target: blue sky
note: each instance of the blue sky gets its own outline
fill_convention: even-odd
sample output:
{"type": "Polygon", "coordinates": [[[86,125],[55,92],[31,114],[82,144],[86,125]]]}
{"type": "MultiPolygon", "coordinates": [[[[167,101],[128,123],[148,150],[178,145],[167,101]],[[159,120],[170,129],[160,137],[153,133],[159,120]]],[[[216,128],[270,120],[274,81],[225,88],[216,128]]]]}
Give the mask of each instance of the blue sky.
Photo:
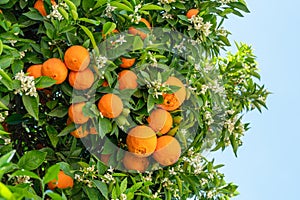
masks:
{"type": "Polygon", "coordinates": [[[238,158],[235,158],[230,149],[223,152],[215,154],[217,163],[225,163],[226,165],[221,171],[225,173],[227,181],[232,181],[239,185],[240,195],[235,200],[299,200],[300,159],[299,152],[300,132],[297,126],[300,122],[299,114],[300,110],[299,102],[300,96],[300,68],[299,61],[300,53],[299,49],[300,43],[300,16],[299,12],[300,2],[295,0],[280,1],[278,0],[269,1],[253,0],[247,0],[248,6],[251,12],[243,18],[233,17],[226,22],[226,28],[232,32],[231,39],[239,42],[243,42],[253,45],[261,71],[262,81],[273,94],[269,96],[268,103],[269,110],[265,110],[261,115],[259,112],[248,113],[245,118],[244,122],[250,122],[252,127],[246,134],[244,138],[244,144],[240,149],[238,153],[238,158]]]}

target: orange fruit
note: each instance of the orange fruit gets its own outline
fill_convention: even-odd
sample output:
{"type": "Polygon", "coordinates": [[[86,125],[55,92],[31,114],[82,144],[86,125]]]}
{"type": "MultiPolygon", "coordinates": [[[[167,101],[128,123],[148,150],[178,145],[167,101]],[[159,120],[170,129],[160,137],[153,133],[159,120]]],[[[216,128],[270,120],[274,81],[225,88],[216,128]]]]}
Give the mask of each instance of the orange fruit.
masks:
{"type": "Polygon", "coordinates": [[[105,80],[102,84],[101,86],[105,87],[109,87],[109,85],[107,81],[105,80]]]}
{"type": "Polygon", "coordinates": [[[98,108],[104,117],[109,118],[115,118],[119,116],[122,113],[123,109],[123,104],[121,99],[117,95],[109,93],[110,94],[106,94],[103,96],[102,97],[98,103],[98,108]]]}
{"type": "Polygon", "coordinates": [[[188,19],[192,18],[192,17],[197,15],[199,12],[199,10],[197,9],[190,9],[186,14],[186,15],[188,19]]]}
{"type": "Polygon", "coordinates": [[[49,59],[43,63],[41,70],[43,76],[47,76],[55,80],[56,80],[56,84],[60,84],[63,83],[66,79],[68,74],[68,70],[64,63],[61,60],[57,58],[51,58],[49,59]]]}
{"type": "Polygon", "coordinates": [[[163,134],[167,133],[171,128],[173,124],[173,119],[171,115],[168,111],[161,109],[157,109],[153,111],[152,111],[148,119],[149,126],[156,132],[163,134]]]}
{"type": "Polygon", "coordinates": [[[92,71],[88,68],[84,69],[86,70],[80,71],[71,71],[69,74],[68,80],[71,86],[75,89],[80,90],[84,90],[90,88],[94,82],[94,75],[92,71]]]}
{"type": "Polygon", "coordinates": [[[88,130],[83,130],[85,129],[81,126],[80,126],[75,130],[70,133],[70,134],[76,138],[82,138],[86,137],[89,133],[88,130]]]}
{"type": "Polygon", "coordinates": [[[136,60],[136,58],[129,58],[121,57],[121,60],[122,64],[121,62],[120,67],[125,68],[129,68],[133,66],[136,60]]]}
{"type": "MultiPolygon", "coordinates": [[[[47,16],[47,13],[45,9],[44,2],[43,0],[37,0],[34,5],[34,8],[38,10],[42,16],[47,16]]],[[[57,5],[56,4],[55,0],[51,0],[51,4],[53,5],[57,5]]]]}
{"type": "Polygon", "coordinates": [[[101,154],[100,156],[100,160],[107,165],[108,165],[109,160],[111,156],[111,154],[101,154]]]}
{"type": "MultiPolygon", "coordinates": [[[[130,28],[129,26],[128,32],[131,34],[135,35],[139,35],[141,38],[142,39],[144,40],[147,36],[147,34],[142,31],[135,28],[136,27],[131,26],[130,28]]],[[[140,22],[144,23],[149,30],[151,29],[151,25],[150,24],[145,18],[141,18],[139,22],[140,22]]]]}
{"type": "Polygon", "coordinates": [[[34,76],[32,77],[37,78],[41,76],[42,76],[42,70],[41,72],[42,66],[42,64],[38,64],[34,65],[31,65],[27,70],[27,72],[29,76],[34,76]]]}
{"type": "Polygon", "coordinates": [[[88,50],[82,46],[78,45],[76,45],[69,47],[66,51],[64,57],[64,61],[67,67],[68,68],[73,71],[81,71],[85,70],[88,66],[90,62],[90,56],[88,50]]]}
{"type": "Polygon", "coordinates": [[[156,133],[149,127],[144,125],[140,125],[131,129],[128,134],[126,139],[126,143],[128,147],[129,152],[131,152],[141,157],[145,157],[149,156],[154,152],[156,147],[157,141],[156,133]]]}
{"type": "Polygon", "coordinates": [[[82,124],[86,123],[89,119],[89,117],[84,115],[82,110],[85,105],[85,102],[79,102],[81,103],[76,103],[71,105],[68,110],[68,115],[71,121],[75,123],[76,124],[82,124]]]}
{"type": "Polygon", "coordinates": [[[118,75],[119,88],[120,90],[127,89],[136,89],[138,85],[137,81],[137,77],[135,73],[129,70],[125,70],[121,71],[118,75]]]}
{"type": "Polygon", "coordinates": [[[145,172],[149,165],[149,161],[147,157],[139,157],[137,156],[133,153],[129,152],[125,152],[124,158],[123,159],[123,163],[124,167],[128,170],[135,170],[141,172],[145,172]]]}
{"type": "Polygon", "coordinates": [[[61,170],[58,174],[58,180],[54,179],[48,183],[48,187],[50,190],[54,190],[56,187],[60,189],[72,188],[74,184],[73,178],[67,175],[62,171],[61,170]]]}
{"type": "Polygon", "coordinates": [[[3,14],[2,10],[0,8],[0,14],[3,14]]]}
{"type": "Polygon", "coordinates": [[[166,135],[159,137],[157,140],[157,145],[154,153],[153,154],[153,158],[159,163],[164,166],[168,166],[173,164],[177,162],[181,154],[181,148],[179,143],[176,138],[173,137],[168,135],[166,135]]]}
{"type": "Polygon", "coordinates": [[[163,94],[164,101],[163,104],[158,105],[158,107],[163,109],[166,110],[171,111],[175,110],[181,106],[181,105],[184,101],[186,97],[186,90],[184,85],[178,78],[174,77],[169,77],[167,81],[164,83],[170,86],[175,86],[180,87],[180,89],[173,93],[168,94],[168,93],[163,94]]]}

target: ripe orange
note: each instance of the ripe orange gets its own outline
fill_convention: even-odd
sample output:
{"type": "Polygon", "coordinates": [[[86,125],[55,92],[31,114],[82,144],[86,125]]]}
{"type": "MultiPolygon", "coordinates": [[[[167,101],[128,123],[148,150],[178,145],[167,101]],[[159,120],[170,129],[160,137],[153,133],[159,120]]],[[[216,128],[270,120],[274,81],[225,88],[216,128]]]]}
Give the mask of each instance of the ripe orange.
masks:
{"type": "Polygon", "coordinates": [[[71,71],[68,78],[70,85],[75,89],[80,90],[84,90],[90,88],[94,82],[94,75],[92,71],[88,68],[84,69],[86,70],[80,71],[71,71]]]}
{"type": "Polygon", "coordinates": [[[163,94],[164,101],[163,104],[158,105],[158,107],[159,107],[166,110],[171,111],[175,110],[181,106],[181,105],[184,101],[186,97],[186,90],[184,85],[178,78],[174,77],[169,77],[167,81],[164,83],[170,86],[176,86],[180,87],[180,89],[173,93],[169,94],[167,93],[163,94]]]}
{"type": "Polygon", "coordinates": [[[29,76],[34,76],[32,77],[37,78],[41,76],[42,76],[42,70],[41,72],[42,66],[42,64],[38,64],[34,65],[31,65],[27,70],[27,72],[29,76]]]}
{"type": "Polygon", "coordinates": [[[109,93],[110,94],[106,94],[103,96],[102,97],[98,103],[98,108],[104,117],[111,118],[115,118],[117,117],[122,113],[123,109],[123,104],[121,99],[117,95],[109,93]]]}
{"type": "MultiPolygon", "coordinates": [[[[131,26],[130,28],[129,26],[128,32],[131,34],[135,35],[139,35],[141,38],[142,39],[144,40],[147,36],[147,34],[142,31],[135,28],[136,27],[131,26]]],[[[139,22],[140,22],[144,23],[149,30],[151,29],[151,25],[150,24],[145,18],[141,18],[139,22]]]]}
{"type": "Polygon", "coordinates": [[[61,170],[58,174],[58,180],[54,179],[48,183],[48,187],[50,190],[54,190],[56,187],[60,189],[72,188],[74,184],[73,178],[67,175],[62,171],[61,170]]]}
{"type": "Polygon", "coordinates": [[[122,64],[121,62],[120,67],[125,68],[129,68],[133,66],[136,60],[136,58],[129,58],[121,57],[122,64]]]}
{"type": "Polygon", "coordinates": [[[193,17],[194,16],[196,16],[199,12],[199,10],[197,9],[190,9],[186,14],[187,18],[189,18],[189,19],[193,17]]]}
{"type": "Polygon", "coordinates": [[[119,88],[120,90],[127,89],[136,89],[138,85],[137,81],[137,77],[135,73],[129,70],[125,70],[121,71],[118,75],[119,88]]]}
{"type": "Polygon", "coordinates": [[[75,130],[70,133],[70,134],[76,138],[82,138],[86,137],[89,133],[88,130],[83,130],[85,129],[81,126],[80,126],[75,130]]]}
{"type": "Polygon", "coordinates": [[[128,134],[126,139],[126,143],[128,147],[129,152],[131,152],[137,155],[137,156],[144,157],[150,156],[154,151],[156,147],[157,142],[157,138],[155,133],[150,127],[143,125],[139,125],[130,130],[128,134]]]}
{"type": "Polygon", "coordinates": [[[157,140],[157,145],[154,153],[153,154],[153,158],[159,163],[164,166],[168,166],[173,164],[177,162],[181,154],[181,148],[179,143],[176,138],[173,137],[168,135],[166,135],[159,137],[157,140]]]}
{"type": "Polygon", "coordinates": [[[168,111],[161,109],[157,109],[152,112],[151,113],[148,119],[149,126],[156,132],[163,134],[167,133],[171,128],[173,124],[173,119],[171,115],[168,111]]]}
{"type": "Polygon", "coordinates": [[[85,70],[88,66],[90,62],[90,56],[88,50],[82,46],[78,45],[76,45],[69,47],[66,51],[64,57],[64,61],[67,67],[68,68],[73,71],[81,71],[85,70]]]}
{"type": "Polygon", "coordinates": [[[85,105],[85,102],[79,102],[81,103],[76,103],[71,105],[68,110],[68,115],[71,121],[75,123],[76,124],[82,124],[86,123],[89,119],[89,117],[84,115],[82,110],[85,105]]]}
{"type": "Polygon", "coordinates": [[[3,14],[2,10],[0,8],[0,14],[3,14]]]}
{"type": "Polygon", "coordinates": [[[123,159],[123,163],[124,167],[128,170],[135,170],[141,172],[145,172],[149,165],[149,161],[147,157],[139,157],[137,156],[133,153],[129,152],[125,152],[124,158],[123,159]]]}
{"type": "Polygon", "coordinates": [[[109,85],[107,81],[105,80],[102,84],[101,86],[106,87],[110,86],[109,85]]]}
{"type": "MultiPolygon", "coordinates": [[[[37,0],[34,5],[34,8],[38,10],[42,16],[46,16],[47,14],[46,9],[45,11],[44,0],[37,0]]],[[[56,4],[55,0],[51,0],[51,4],[53,5],[57,5],[56,4]]]]}
{"type": "Polygon", "coordinates": [[[51,58],[49,59],[43,63],[41,70],[43,76],[47,76],[55,80],[56,80],[56,84],[60,84],[63,83],[66,79],[68,74],[68,70],[64,63],[61,60],[57,58],[51,58]]]}

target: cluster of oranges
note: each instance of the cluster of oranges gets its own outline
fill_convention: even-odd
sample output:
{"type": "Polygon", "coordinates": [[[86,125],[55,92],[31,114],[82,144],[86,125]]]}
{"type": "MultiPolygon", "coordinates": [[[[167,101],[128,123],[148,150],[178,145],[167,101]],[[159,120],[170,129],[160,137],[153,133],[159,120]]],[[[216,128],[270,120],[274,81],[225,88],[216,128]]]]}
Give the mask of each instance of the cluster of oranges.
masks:
{"type": "Polygon", "coordinates": [[[169,132],[173,125],[173,118],[170,112],[175,110],[179,108],[182,104],[186,97],[186,90],[184,85],[178,78],[174,77],[170,77],[166,82],[167,85],[180,87],[178,88],[180,89],[173,93],[169,94],[163,94],[164,101],[163,104],[157,105],[157,108],[151,112],[147,120],[149,125],[140,125],[133,128],[128,132],[126,139],[126,143],[129,151],[125,153],[123,160],[123,164],[126,169],[131,170],[136,170],[143,172],[147,169],[150,163],[150,155],[157,162],[163,166],[168,166],[173,164],[177,162],[181,154],[181,148],[180,144],[176,138],[167,133],[169,132]]]}

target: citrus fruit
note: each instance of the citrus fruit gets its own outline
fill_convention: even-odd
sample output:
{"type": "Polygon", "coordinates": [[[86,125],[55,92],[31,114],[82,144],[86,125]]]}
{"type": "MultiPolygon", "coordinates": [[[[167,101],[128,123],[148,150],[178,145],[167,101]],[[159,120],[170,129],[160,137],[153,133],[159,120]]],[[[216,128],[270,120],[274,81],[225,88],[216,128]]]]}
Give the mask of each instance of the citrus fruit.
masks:
{"type": "Polygon", "coordinates": [[[171,128],[173,124],[173,119],[171,115],[168,111],[161,109],[157,109],[153,111],[152,111],[148,119],[149,126],[156,132],[163,134],[167,133],[171,128]]]}
{"type": "Polygon", "coordinates": [[[43,63],[41,70],[43,76],[47,76],[55,80],[56,80],[56,84],[60,84],[64,82],[66,79],[68,74],[68,70],[64,63],[59,59],[57,58],[50,58],[43,63]]]}
{"type": "Polygon", "coordinates": [[[196,16],[199,12],[199,10],[197,9],[190,9],[186,14],[187,18],[189,18],[189,19],[193,17],[194,16],[196,16]]]}
{"type": "Polygon", "coordinates": [[[137,77],[135,73],[129,70],[125,70],[121,71],[118,75],[119,88],[120,90],[127,89],[136,89],[138,85],[137,81],[137,77]]]}
{"type": "MultiPolygon", "coordinates": [[[[38,10],[42,16],[47,16],[47,14],[44,4],[44,0],[37,0],[34,5],[34,8],[38,10]]],[[[57,5],[56,4],[55,0],[51,0],[51,4],[53,5],[57,5]]]]}
{"type": "Polygon", "coordinates": [[[122,112],[123,108],[123,104],[121,99],[117,95],[109,93],[110,94],[106,94],[103,96],[102,97],[98,103],[98,108],[104,117],[109,118],[115,118],[119,116],[122,112]]]}
{"type": "Polygon", "coordinates": [[[121,57],[121,60],[122,64],[121,62],[120,67],[125,68],[129,68],[133,66],[136,60],[136,58],[129,58],[121,57]]]}
{"type": "Polygon", "coordinates": [[[141,172],[145,172],[149,165],[149,161],[147,157],[139,157],[137,156],[133,153],[129,152],[125,152],[123,160],[123,164],[126,169],[129,170],[135,170],[141,172]]]}
{"type": "Polygon", "coordinates": [[[90,88],[94,82],[94,75],[92,71],[88,68],[84,69],[86,70],[80,71],[70,71],[69,75],[68,80],[71,86],[75,89],[80,90],[84,90],[90,88]]]}
{"type": "Polygon", "coordinates": [[[149,127],[144,125],[140,125],[131,129],[128,134],[126,139],[126,143],[128,147],[129,152],[131,152],[137,155],[137,156],[144,157],[150,156],[154,151],[156,147],[157,141],[156,133],[149,127]]]}
{"type": "Polygon", "coordinates": [[[82,46],[78,45],[76,45],[69,47],[66,51],[64,57],[64,61],[67,67],[68,68],[73,71],[81,71],[85,70],[88,66],[90,62],[90,56],[88,50],[82,46]]]}
{"type": "Polygon", "coordinates": [[[105,80],[102,84],[101,86],[106,87],[110,86],[109,85],[107,81],[105,80]]]}
{"type": "Polygon", "coordinates": [[[42,71],[41,73],[42,65],[43,64],[38,64],[34,65],[31,65],[27,70],[27,72],[29,76],[34,76],[32,77],[37,78],[41,76],[42,76],[42,71]]]}
{"type": "Polygon", "coordinates": [[[76,138],[82,138],[86,137],[89,133],[88,130],[84,130],[83,126],[79,126],[76,130],[72,131],[70,134],[76,138]]]}
{"type": "MultiPolygon", "coordinates": [[[[128,32],[131,34],[135,35],[139,35],[141,38],[142,39],[144,40],[147,36],[148,35],[144,32],[132,26],[130,28],[129,26],[128,32]]],[[[151,29],[151,25],[150,24],[145,18],[141,18],[139,22],[140,22],[144,23],[149,30],[151,29]]]]}
{"type": "Polygon", "coordinates": [[[179,143],[176,138],[168,135],[166,135],[159,137],[157,140],[157,145],[154,153],[153,154],[153,158],[159,163],[164,166],[168,166],[173,164],[177,162],[181,154],[181,148],[179,143]]]}
{"type": "Polygon", "coordinates": [[[82,110],[85,105],[85,102],[79,102],[81,103],[76,103],[71,105],[68,110],[68,115],[71,121],[75,123],[76,124],[82,124],[86,123],[89,119],[89,117],[84,115],[82,110]]]}
{"type": "Polygon", "coordinates": [[[72,188],[74,184],[73,178],[67,175],[62,171],[61,170],[58,174],[58,179],[54,179],[48,183],[48,187],[50,190],[54,190],[56,187],[60,189],[72,188]]]}
{"type": "Polygon", "coordinates": [[[171,111],[175,110],[181,106],[181,105],[184,101],[186,97],[186,90],[184,85],[178,78],[174,77],[169,77],[167,81],[164,83],[170,86],[175,86],[180,87],[180,89],[173,93],[164,93],[163,96],[164,100],[163,104],[158,105],[158,107],[166,110],[171,111]]]}

